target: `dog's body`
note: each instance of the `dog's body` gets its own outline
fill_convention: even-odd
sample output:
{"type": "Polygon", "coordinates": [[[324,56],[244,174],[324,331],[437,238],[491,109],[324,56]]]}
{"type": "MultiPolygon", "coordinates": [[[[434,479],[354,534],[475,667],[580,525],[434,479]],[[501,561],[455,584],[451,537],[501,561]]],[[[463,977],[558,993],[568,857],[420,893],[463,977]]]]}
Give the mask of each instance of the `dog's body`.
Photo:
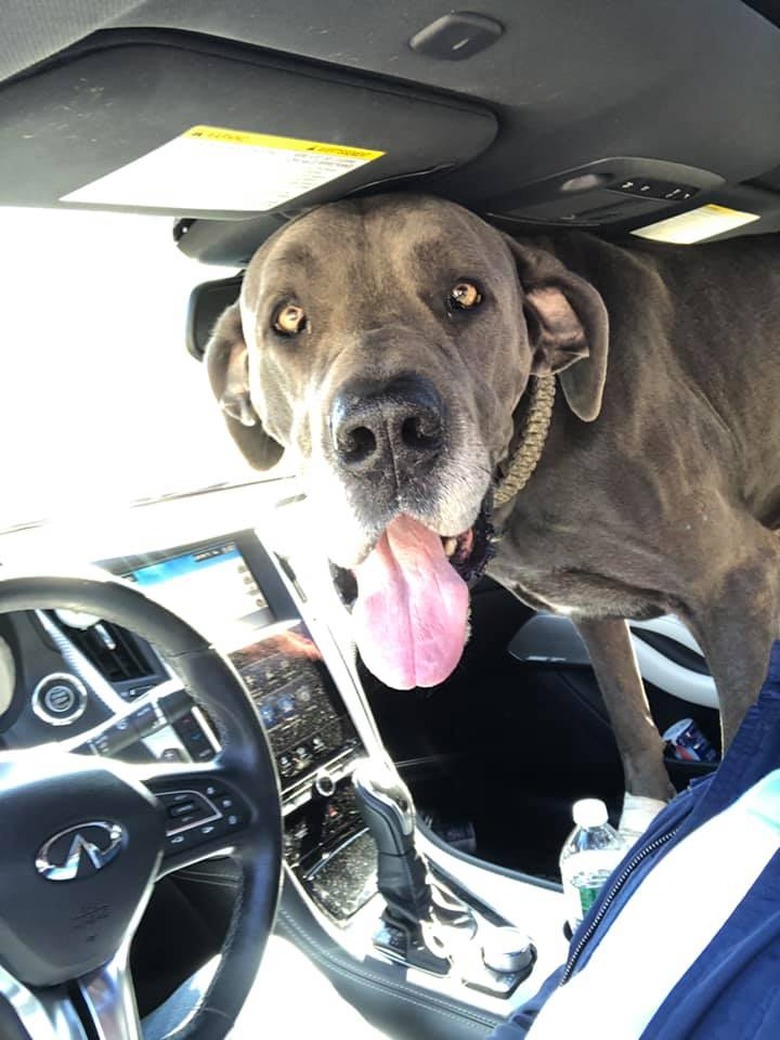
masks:
{"type": "Polygon", "coordinates": [[[719,690],[725,739],[729,739],[760,686],[772,640],[780,629],[780,476],[780,248],[771,240],[734,241],[690,250],[641,245],[629,251],[583,235],[513,243],[468,212],[439,200],[390,196],[324,207],[296,220],[262,247],[247,270],[240,305],[222,316],[208,350],[210,377],[235,439],[253,464],[265,468],[290,448],[306,471],[329,559],[357,577],[356,630],[365,660],[392,686],[433,685],[456,664],[466,632],[467,594],[447,555],[464,574],[477,554],[478,517],[509,464],[526,414],[530,378],[556,375],[561,388],[540,460],[526,486],[494,512],[499,538],[488,572],[530,605],[571,614],[584,637],[615,729],[630,792],[663,800],[672,792],[623,619],[673,612],[685,620],[702,646],[719,690]]]}

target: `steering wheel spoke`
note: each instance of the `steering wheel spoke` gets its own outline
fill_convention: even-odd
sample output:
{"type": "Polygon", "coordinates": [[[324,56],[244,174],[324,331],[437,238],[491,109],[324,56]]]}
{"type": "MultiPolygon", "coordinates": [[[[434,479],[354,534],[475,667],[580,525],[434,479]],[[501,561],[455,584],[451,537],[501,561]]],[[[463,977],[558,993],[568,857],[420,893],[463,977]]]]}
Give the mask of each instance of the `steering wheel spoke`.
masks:
{"type": "Polygon", "coordinates": [[[138,1013],[133,984],[128,965],[128,945],[124,944],[111,960],[97,969],[75,980],[71,987],[26,987],[0,967],[0,992],[30,1034],[40,1040],[142,1040],[143,1034],[138,1013]]]}
{"type": "Polygon", "coordinates": [[[126,946],[119,950],[113,959],[98,969],[76,980],[82,1011],[96,1040],[142,1040],[142,1033],[131,975],[128,964],[128,950],[126,946]]]}
{"type": "Polygon", "coordinates": [[[215,855],[227,853],[246,842],[255,832],[253,812],[240,790],[241,784],[232,779],[229,771],[223,767],[219,757],[204,766],[177,764],[135,766],[133,771],[141,775],[144,784],[164,805],[166,813],[166,832],[163,859],[157,876],[162,876],[170,871],[215,855]]]}
{"type": "MultiPolygon", "coordinates": [[[[0,992],[7,1004],[10,1028],[14,1014],[19,1022],[23,1023],[28,1035],[38,1040],[87,1040],[87,1035],[82,1018],[78,1013],[64,986],[48,987],[41,989],[27,988],[0,965],[0,992]]],[[[5,1009],[0,1016],[0,1029],[7,1022],[5,1009]]]]}

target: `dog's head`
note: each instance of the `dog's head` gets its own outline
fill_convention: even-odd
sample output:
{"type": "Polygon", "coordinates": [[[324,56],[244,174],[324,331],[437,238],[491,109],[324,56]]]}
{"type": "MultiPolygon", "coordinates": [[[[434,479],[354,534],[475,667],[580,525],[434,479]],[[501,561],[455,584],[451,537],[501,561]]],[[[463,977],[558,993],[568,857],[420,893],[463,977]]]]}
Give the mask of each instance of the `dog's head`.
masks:
{"type": "Polygon", "coordinates": [[[388,196],[327,205],[295,220],[266,242],[248,266],[239,302],[220,318],[205,354],[211,383],[234,439],[253,466],[265,470],[288,451],[306,479],[323,548],[334,565],[354,571],[359,593],[353,616],[365,663],[389,684],[403,688],[440,683],[459,661],[466,632],[469,593],[459,573],[468,572],[477,540],[474,531],[499,462],[506,457],[514,431],[514,414],[531,374],[558,373],[568,406],[585,422],[598,416],[605,376],[607,341],[605,308],[597,291],[544,250],[512,241],[460,206],[437,199],[388,196]]]}

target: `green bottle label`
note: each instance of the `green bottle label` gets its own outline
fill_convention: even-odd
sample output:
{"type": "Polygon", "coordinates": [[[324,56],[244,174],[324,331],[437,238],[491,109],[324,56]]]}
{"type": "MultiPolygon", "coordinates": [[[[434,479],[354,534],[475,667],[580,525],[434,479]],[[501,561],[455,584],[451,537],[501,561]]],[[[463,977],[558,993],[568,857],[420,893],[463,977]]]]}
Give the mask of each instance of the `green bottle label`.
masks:
{"type": "Polygon", "coordinates": [[[579,887],[578,890],[582,915],[585,915],[596,900],[601,890],[602,885],[596,886],[587,886],[579,887]]]}

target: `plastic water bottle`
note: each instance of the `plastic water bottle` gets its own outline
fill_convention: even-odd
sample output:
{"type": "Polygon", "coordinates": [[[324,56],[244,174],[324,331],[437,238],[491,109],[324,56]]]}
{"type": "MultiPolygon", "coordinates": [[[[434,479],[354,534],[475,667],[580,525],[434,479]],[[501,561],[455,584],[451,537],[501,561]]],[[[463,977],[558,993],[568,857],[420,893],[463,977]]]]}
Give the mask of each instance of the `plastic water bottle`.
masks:
{"type": "Polygon", "coordinates": [[[609,823],[606,805],[600,799],[583,799],[574,803],[572,810],[575,826],[563,847],[559,862],[564,892],[567,919],[572,931],[579,925],[614,868],[621,860],[627,848],[627,843],[609,823]]]}

